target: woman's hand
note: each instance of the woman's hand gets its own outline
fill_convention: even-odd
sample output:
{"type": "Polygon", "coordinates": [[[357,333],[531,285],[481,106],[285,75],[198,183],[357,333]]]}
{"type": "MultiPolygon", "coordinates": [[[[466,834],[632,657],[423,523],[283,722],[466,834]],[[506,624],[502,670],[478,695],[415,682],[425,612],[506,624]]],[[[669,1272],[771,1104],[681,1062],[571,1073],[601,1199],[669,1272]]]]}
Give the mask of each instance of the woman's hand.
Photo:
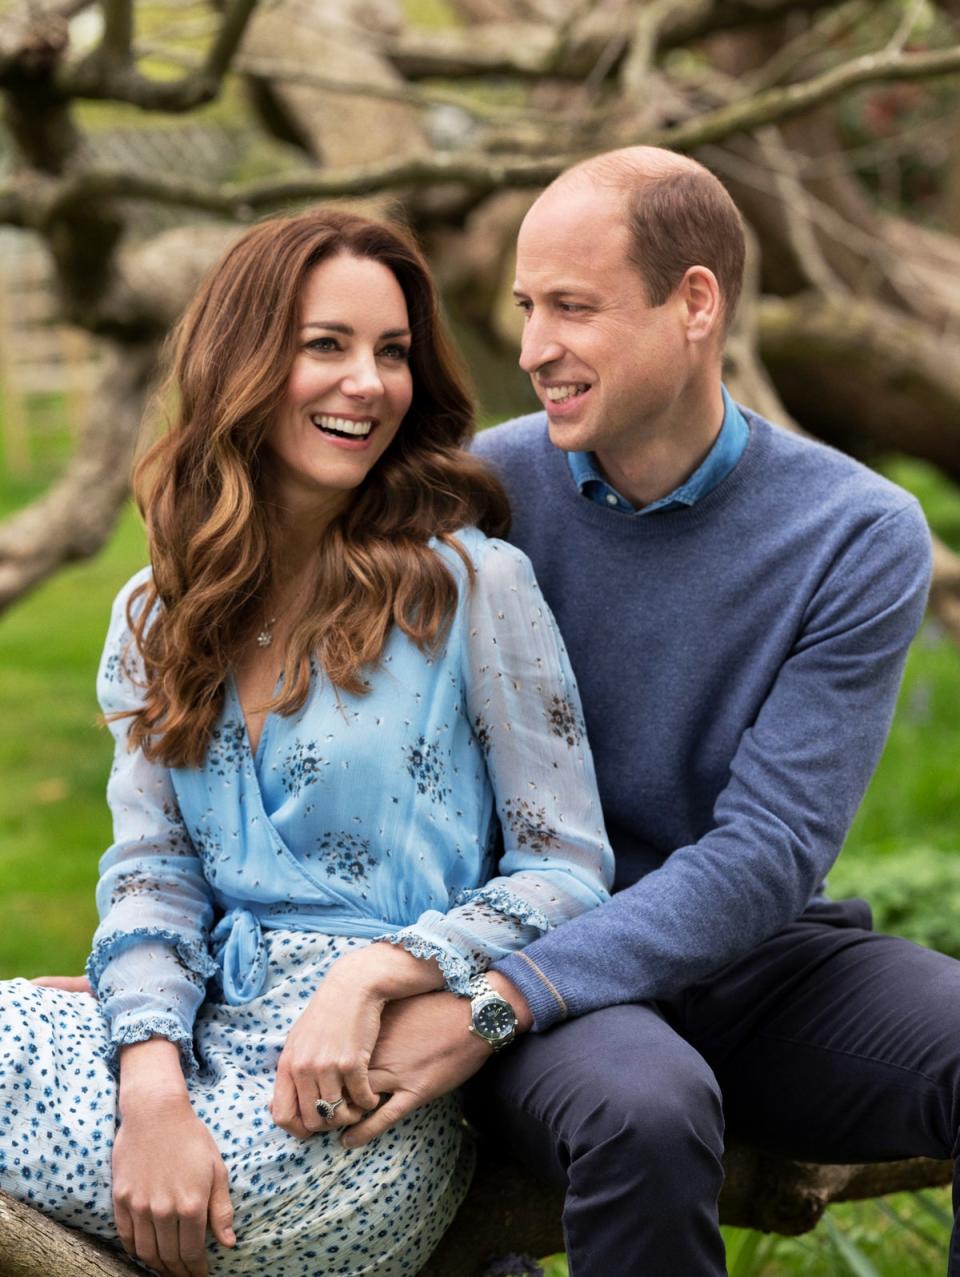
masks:
{"type": "Polygon", "coordinates": [[[92,991],[89,981],[86,976],[44,976],[32,978],[31,982],[36,985],[54,988],[69,992],[86,994],[92,996],[92,991]]]}
{"type": "Polygon", "coordinates": [[[176,1074],[169,1068],[170,1054],[156,1048],[177,1048],[170,1043],[153,1039],[123,1049],[121,1068],[121,1120],[113,1149],[113,1202],[118,1233],[125,1250],[156,1271],[175,1277],[207,1277],[206,1234],[208,1224],[218,1242],[229,1248],[236,1244],[226,1168],[211,1133],[193,1111],[176,1058],[176,1074]]]}
{"type": "Polygon", "coordinates": [[[290,1031],[279,1062],[271,1113],[276,1124],[299,1138],[354,1124],[379,1105],[380,1097],[369,1087],[368,1068],[379,1035],[382,1011],[387,1001],[438,988],[443,981],[435,961],[418,959],[400,947],[380,942],[344,955],[331,966],[318,989],[290,1031]],[[331,1119],[323,1119],[316,1109],[318,1098],[333,1103],[342,1099],[331,1119]]]}

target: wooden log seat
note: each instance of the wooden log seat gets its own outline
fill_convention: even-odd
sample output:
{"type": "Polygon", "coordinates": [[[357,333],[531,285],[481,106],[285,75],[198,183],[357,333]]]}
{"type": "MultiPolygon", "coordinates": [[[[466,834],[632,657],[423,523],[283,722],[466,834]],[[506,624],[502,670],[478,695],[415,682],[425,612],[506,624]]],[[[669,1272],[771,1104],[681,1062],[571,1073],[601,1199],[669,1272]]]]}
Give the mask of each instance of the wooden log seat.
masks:
{"type": "MultiPolygon", "coordinates": [[[[763,1153],[749,1146],[732,1144],[725,1157],[727,1178],[720,1202],[721,1221],[727,1224],[792,1236],[813,1229],[829,1202],[856,1200],[947,1184],[952,1176],[952,1162],[923,1159],[850,1166],[801,1163],[763,1153]]],[[[472,1188],[452,1226],[419,1277],[481,1277],[492,1256],[514,1253],[542,1256],[563,1250],[560,1222],[562,1195],[532,1179],[521,1167],[497,1157],[482,1145],[472,1188]]],[[[51,1221],[37,1211],[0,1193],[0,1273],[5,1277],[128,1277],[145,1272],[104,1244],[51,1221]]]]}

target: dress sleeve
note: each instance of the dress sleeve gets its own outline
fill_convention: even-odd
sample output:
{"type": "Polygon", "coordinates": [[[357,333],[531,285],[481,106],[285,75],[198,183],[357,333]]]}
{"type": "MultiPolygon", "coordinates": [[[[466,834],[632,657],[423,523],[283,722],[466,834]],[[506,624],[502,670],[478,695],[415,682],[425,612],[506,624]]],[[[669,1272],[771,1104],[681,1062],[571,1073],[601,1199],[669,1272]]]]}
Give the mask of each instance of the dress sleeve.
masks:
{"type": "MultiPolygon", "coordinates": [[[[192,1040],[194,1017],[204,996],[207,978],[217,970],[208,950],[207,937],[213,914],[210,891],[180,813],[168,767],[146,760],[141,750],[128,748],[129,718],[109,721],[116,752],[106,792],[114,823],[114,842],[101,859],[96,901],[100,918],[86,971],[110,1027],[109,1063],[116,1070],[121,1046],[159,1035],[179,1044],[185,1069],[196,1069],[192,1040]]],[[[142,699],[142,664],[127,623],[126,608],[131,592],[148,578],[144,572],[133,578],[116,599],[97,680],[99,704],[106,715],[136,708],[142,699]]]]}
{"type": "Polygon", "coordinates": [[[449,912],[427,911],[413,924],[388,937],[421,957],[436,958],[450,991],[468,996],[470,979],[494,962],[607,899],[613,878],[613,854],[605,834],[592,757],[586,738],[577,687],[562,640],[525,555],[502,541],[484,542],[468,596],[462,633],[466,708],[476,738],[483,750],[503,833],[503,850],[498,875],[482,886],[460,892],[449,912]]]}

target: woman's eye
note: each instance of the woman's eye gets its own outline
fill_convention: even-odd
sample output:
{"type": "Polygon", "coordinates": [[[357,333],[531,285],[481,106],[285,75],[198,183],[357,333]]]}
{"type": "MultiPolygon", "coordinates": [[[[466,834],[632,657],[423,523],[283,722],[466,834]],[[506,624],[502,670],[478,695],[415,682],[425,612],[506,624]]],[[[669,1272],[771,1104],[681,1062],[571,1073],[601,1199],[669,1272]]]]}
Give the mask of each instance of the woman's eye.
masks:
{"type": "Polygon", "coordinates": [[[400,362],[404,362],[408,360],[410,356],[410,349],[408,346],[399,344],[392,344],[383,348],[380,353],[383,357],[400,362]]]}
{"type": "Polygon", "coordinates": [[[322,352],[336,351],[340,349],[339,344],[335,338],[327,336],[312,339],[306,343],[307,349],[322,352]]]}

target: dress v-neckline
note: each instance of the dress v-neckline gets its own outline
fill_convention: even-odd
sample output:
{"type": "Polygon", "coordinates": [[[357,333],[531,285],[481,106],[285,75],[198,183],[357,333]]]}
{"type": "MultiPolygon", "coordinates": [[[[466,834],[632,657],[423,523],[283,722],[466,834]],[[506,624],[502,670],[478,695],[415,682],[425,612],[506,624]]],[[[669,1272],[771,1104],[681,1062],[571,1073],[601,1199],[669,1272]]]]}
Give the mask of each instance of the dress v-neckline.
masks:
{"type": "MultiPolygon", "coordinates": [[[[264,745],[275,711],[268,711],[261,723],[255,747],[250,731],[250,727],[233,671],[228,673],[228,685],[236,706],[243,729],[243,735],[247,750],[256,771],[259,771],[264,745]]],[[[282,684],[283,672],[281,671],[277,676],[272,695],[276,696],[282,684]]]]}

